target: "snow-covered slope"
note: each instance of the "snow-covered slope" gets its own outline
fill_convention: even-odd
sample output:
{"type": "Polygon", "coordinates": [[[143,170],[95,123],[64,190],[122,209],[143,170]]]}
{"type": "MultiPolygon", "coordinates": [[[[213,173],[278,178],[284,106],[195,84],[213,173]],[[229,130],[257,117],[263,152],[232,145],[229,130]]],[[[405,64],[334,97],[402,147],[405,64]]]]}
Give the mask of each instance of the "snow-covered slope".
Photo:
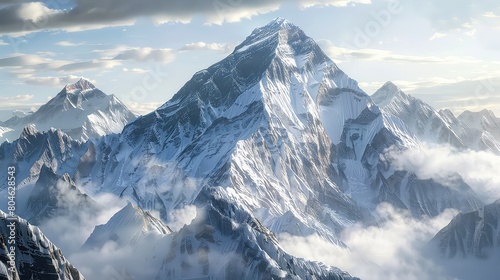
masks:
{"type": "MultiPolygon", "coordinates": [[[[425,137],[429,132],[429,128],[433,122],[446,126],[437,113],[428,105],[405,94],[389,81],[373,97],[374,102],[363,92],[353,92],[343,95],[344,100],[338,100],[339,95],[332,91],[326,96],[334,96],[327,102],[323,102],[319,105],[335,107],[335,117],[346,115],[351,117],[344,120],[340,135],[340,141],[332,147],[332,160],[339,174],[337,182],[341,189],[359,204],[369,209],[373,209],[381,202],[388,202],[400,208],[407,209],[415,216],[427,215],[434,216],[449,207],[467,211],[476,209],[482,204],[469,186],[459,180],[455,187],[446,186],[432,180],[420,180],[412,173],[395,171],[391,167],[390,160],[386,160],[385,154],[387,149],[404,150],[422,145],[423,141],[428,141],[425,137]],[[356,111],[354,108],[360,104],[364,104],[364,109],[356,111]],[[384,106],[382,110],[372,102],[384,106]],[[415,119],[419,119],[419,125],[415,125],[415,119]],[[421,131],[418,127],[425,128],[421,131]]],[[[448,140],[452,138],[458,141],[451,130],[442,128],[448,136],[442,138],[448,140]]]]}
{"type": "Polygon", "coordinates": [[[74,139],[85,141],[92,138],[97,138],[101,136],[113,133],[119,133],[127,123],[136,117],[133,113],[128,110],[126,106],[113,95],[107,95],[98,89],[89,81],[82,78],[74,84],[67,85],[53,98],[49,102],[42,106],[35,112],[24,117],[14,117],[4,122],[0,122],[0,141],[8,140],[12,141],[18,138],[20,133],[24,127],[33,124],[39,131],[47,131],[52,128],[61,129],[74,139]]]}
{"type": "Polygon", "coordinates": [[[391,82],[387,82],[371,96],[373,100],[383,111],[398,117],[403,121],[420,140],[430,143],[437,143],[441,144],[446,143],[459,148],[464,148],[465,146],[461,139],[456,135],[445,118],[436,110],[426,103],[405,93],[391,82]]]}
{"type": "Polygon", "coordinates": [[[500,155],[500,119],[496,117],[492,111],[487,110],[483,110],[478,112],[465,111],[456,118],[461,122],[462,128],[459,130],[463,133],[464,137],[471,137],[469,138],[471,148],[483,150],[490,150],[500,155]]]}
{"type": "Polygon", "coordinates": [[[85,250],[102,247],[107,242],[112,241],[121,246],[125,246],[137,241],[138,239],[143,238],[143,234],[151,232],[158,235],[164,235],[172,233],[172,230],[161,221],[155,218],[148,212],[146,212],[130,203],[128,203],[125,207],[116,213],[106,224],[97,226],[81,248],[85,250]]]}
{"type": "Polygon", "coordinates": [[[130,197],[142,208],[158,210],[164,219],[168,220],[168,211],[194,201],[203,186],[221,186],[227,200],[244,206],[247,211],[258,213],[257,217],[277,233],[285,230],[295,234],[319,232],[327,239],[336,240],[335,233],[346,225],[361,220],[360,210],[334,184],[335,171],[330,162],[330,141],[321,121],[315,98],[319,87],[334,87],[346,77],[299,28],[284,20],[279,19],[264,27],[257,29],[227,58],[205,70],[199,72],[168,102],[152,113],[137,119],[126,127],[120,137],[107,137],[100,143],[98,151],[87,159],[93,170],[85,172],[77,169],[78,181],[93,187],[88,192],[109,191],[130,197]],[[294,218],[298,225],[292,229],[281,220],[285,214],[294,218]],[[314,205],[326,205],[314,211],[314,205]]]}
{"type": "Polygon", "coordinates": [[[500,121],[491,111],[485,110],[478,112],[465,111],[456,118],[450,110],[441,110],[437,111],[432,107],[423,101],[405,93],[391,82],[388,82],[371,96],[375,104],[379,105],[383,111],[400,118],[421,141],[440,144],[449,144],[459,149],[466,148],[477,150],[488,150],[500,155],[500,121]]]}
{"type": "Polygon", "coordinates": [[[43,234],[37,227],[30,224],[25,220],[19,217],[15,224],[15,232],[16,242],[15,261],[16,271],[14,274],[6,269],[10,267],[8,255],[9,249],[13,244],[8,243],[11,229],[8,225],[12,222],[8,218],[7,214],[0,210],[0,278],[11,280],[37,279],[56,280],[83,280],[84,278],[76,268],[68,262],[60,250],[49,240],[43,234]]]}
{"type": "Polygon", "coordinates": [[[430,244],[438,249],[441,254],[447,258],[465,258],[469,257],[486,258],[494,254],[499,256],[500,252],[500,199],[495,202],[480,208],[476,211],[467,213],[460,213],[445,227],[434,237],[430,244]]]}

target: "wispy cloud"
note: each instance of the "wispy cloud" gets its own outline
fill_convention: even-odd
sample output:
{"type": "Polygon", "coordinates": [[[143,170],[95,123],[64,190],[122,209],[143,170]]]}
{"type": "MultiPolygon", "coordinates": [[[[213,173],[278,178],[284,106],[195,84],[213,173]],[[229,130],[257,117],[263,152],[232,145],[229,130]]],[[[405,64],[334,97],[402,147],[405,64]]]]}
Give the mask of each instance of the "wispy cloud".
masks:
{"type": "Polygon", "coordinates": [[[0,67],[8,67],[29,66],[51,63],[53,60],[45,58],[41,56],[33,54],[18,54],[13,56],[2,58],[0,58],[0,67]]]}
{"type": "Polygon", "coordinates": [[[182,51],[201,50],[205,50],[218,51],[224,53],[228,53],[232,51],[235,46],[231,44],[227,43],[213,43],[197,42],[195,43],[190,43],[183,46],[178,50],[182,51]]]}
{"type": "Polygon", "coordinates": [[[70,47],[81,46],[87,44],[84,42],[78,42],[78,43],[67,41],[60,41],[56,43],[55,44],[55,45],[60,46],[66,47],[70,47]]]}
{"type": "Polygon", "coordinates": [[[92,69],[102,69],[113,68],[113,67],[121,65],[122,64],[118,61],[112,60],[91,60],[93,61],[88,61],[76,62],[65,64],[56,69],[59,71],[68,72],[69,72],[73,73],[92,69]]]}
{"type": "Polygon", "coordinates": [[[450,64],[463,63],[476,63],[481,61],[469,56],[435,56],[415,55],[411,55],[396,53],[392,51],[379,49],[371,49],[367,48],[361,49],[352,49],[336,46],[331,42],[327,40],[321,40],[317,42],[327,54],[329,56],[333,59],[341,62],[355,59],[358,60],[384,61],[395,62],[420,63],[438,63],[442,64],[446,63],[450,64]]]}
{"type": "Polygon", "coordinates": [[[126,105],[131,111],[140,115],[144,115],[149,113],[153,111],[162,105],[165,102],[126,102],[126,105]]]}
{"type": "MultiPolygon", "coordinates": [[[[53,77],[49,76],[43,77],[29,77],[25,82],[26,84],[43,86],[56,87],[62,87],[68,84],[76,82],[77,80],[81,78],[80,76],[68,75],[69,76],[59,77],[53,77]]],[[[90,81],[94,83],[96,82],[92,80],[91,80],[90,81]]]]}
{"type": "Polygon", "coordinates": [[[5,102],[12,102],[12,101],[16,102],[27,101],[31,100],[34,96],[32,95],[15,95],[17,96],[0,97],[0,102],[4,103],[5,102]]]}
{"type": "Polygon", "coordinates": [[[140,73],[146,73],[147,71],[147,70],[140,68],[123,68],[122,71],[125,72],[140,73]]]}
{"type": "Polygon", "coordinates": [[[154,61],[159,62],[168,63],[174,60],[175,56],[174,50],[170,49],[155,49],[147,47],[145,48],[136,48],[123,51],[114,57],[115,60],[132,60],[137,62],[141,62],[154,61]]]}
{"type": "Polygon", "coordinates": [[[34,95],[23,94],[23,95],[8,96],[0,97],[0,108],[4,109],[19,108],[39,107],[40,106],[44,104],[42,103],[33,103],[29,102],[34,98],[34,95]]]}

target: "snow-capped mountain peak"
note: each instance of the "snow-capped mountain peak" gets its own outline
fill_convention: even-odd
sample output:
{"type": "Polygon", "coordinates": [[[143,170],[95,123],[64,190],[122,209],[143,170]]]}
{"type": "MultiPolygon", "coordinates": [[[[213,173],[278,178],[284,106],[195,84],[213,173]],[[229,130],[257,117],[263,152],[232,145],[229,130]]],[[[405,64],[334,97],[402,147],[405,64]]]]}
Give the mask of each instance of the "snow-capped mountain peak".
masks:
{"type": "Polygon", "coordinates": [[[41,107],[35,112],[22,118],[16,117],[0,123],[1,127],[8,128],[6,132],[1,135],[0,140],[13,140],[19,137],[19,133],[24,127],[33,125],[38,131],[47,131],[53,128],[60,129],[73,138],[84,141],[113,133],[119,133],[127,123],[137,117],[128,108],[113,95],[108,95],[97,88],[88,80],[82,78],[75,83],[67,85],[53,98],[41,107]]]}
{"type": "Polygon", "coordinates": [[[398,97],[406,99],[408,95],[404,93],[401,89],[392,82],[388,81],[379,89],[371,96],[372,99],[375,104],[382,108],[386,107],[391,101],[398,97]]]}
{"type": "Polygon", "coordinates": [[[88,91],[96,89],[96,88],[93,84],[93,83],[86,79],[82,77],[76,83],[72,84],[67,84],[64,88],[64,90],[68,93],[74,93],[79,92],[83,93],[88,91]]]}

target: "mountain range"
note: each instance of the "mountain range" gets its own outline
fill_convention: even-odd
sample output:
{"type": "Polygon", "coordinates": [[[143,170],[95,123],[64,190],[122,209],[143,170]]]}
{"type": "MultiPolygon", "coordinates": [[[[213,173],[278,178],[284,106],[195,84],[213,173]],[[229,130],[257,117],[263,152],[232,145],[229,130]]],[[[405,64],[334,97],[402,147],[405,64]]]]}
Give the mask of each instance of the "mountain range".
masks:
{"type": "Polygon", "coordinates": [[[98,89],[89,81],[83,78],[73,84],[66,85],[57,95],[44,105],[34,112],[25,116],[15,116],[10,119],[0,123],[0,142],[7,140],[12,141],[18,138],[24,127],[30,125],[35,125],[38,130],[43,131],[47,131],[52,128],[56,128],[61,130],[74,139],[83,141],[96,138],[113,133],[119,133],[128,122],[136,118],[136,115],[129,110],[124,104],[113,95],[107,95],[98,89]]]}
{"type": "MultiPolygon", "coordinates": [[[[134,265],[123,265],[122,279],[288,279],[354,279],[355,271],[346,272],[328,265],[291,256],[280,246],[279,235],[306,236],[315,235],[341,248],[349,248],[341,239],[341,232],[352,225],[374,225],[377,204],[388,203],[416,218],[439,215],[449,208],[473,213],[487,207],[470,186],[458,176],[451,185],[431,179],[421,179],[414,173],[395,169],[385,155],[388,149],[403,150],[422,146],[426,143],[447,144],[460,149],[472,149],[500,153],[500,120],[489,111],[465,112],[456,118],[449,110],[437,111],[422,101],[406,94],[389,81],[371,97],[360,89],[357,82],[348,76],[299,27],[279,17],[265,26],[256,29],[225,59],[195,74],[169,101],[147,115],[136,117],[114,96],[106,95],[84,79],[65,87],[57,96],[31,115],[2,122],[0,126],[21,132],[17,139],[0,145],[0,168],[15,166],[18,185],[18,214],[35,225],[76,209],[95,215],[112,206],[99,204],[93,197],[112,195],[130,202],[102,225],[98,225],[82,245],[81,252],[93,252],[109,245],[145,258],[134,265]],[[175,213],[183,213],[193,208],[193,216],[181,228],[173,230],[169,225],[175,222],[175,213]]],[[[446,229],[437,236],[444,251],[455,250],[457,242],[445,234],[462,229],[446,229]]],[[[470,220],[457,217],[452,224],[467,226],[470,220]]],[[[49,279],[79,279],[60,274],[49,279]]],[[[487,225],[500,221],[497,214],[487,225]]],[[[110,279],[105,275],[91,275],[99,279],[110,279]]],[[[7,181],[7,174],[0,174],[0,180],[7,181]]]]}

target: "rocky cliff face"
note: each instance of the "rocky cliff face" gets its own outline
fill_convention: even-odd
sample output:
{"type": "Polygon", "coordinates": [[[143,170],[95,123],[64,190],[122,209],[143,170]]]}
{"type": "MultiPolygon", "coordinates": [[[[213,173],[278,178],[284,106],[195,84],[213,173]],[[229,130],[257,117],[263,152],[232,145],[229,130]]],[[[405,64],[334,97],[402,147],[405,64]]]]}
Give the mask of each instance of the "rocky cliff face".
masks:
{"type": "Polygon", "coordinates": [[[25,219],[19,218],[14,222],[15,226],[9,227],[12,222],[6,213],[0,210],[0,275],[3,279],[16,280],[28,279],[81,280],[85,279],[76,268],[72,266],[59,249],[54,244],[49,241],[37,227],[30,224],[25,219]],[[7,268],[11,267],[9,254],[13,245],[15,254],[15,272],[11,271],[7,268]],[[11,236],[14,236],[15,244],[9,243],[11,236]]]}

